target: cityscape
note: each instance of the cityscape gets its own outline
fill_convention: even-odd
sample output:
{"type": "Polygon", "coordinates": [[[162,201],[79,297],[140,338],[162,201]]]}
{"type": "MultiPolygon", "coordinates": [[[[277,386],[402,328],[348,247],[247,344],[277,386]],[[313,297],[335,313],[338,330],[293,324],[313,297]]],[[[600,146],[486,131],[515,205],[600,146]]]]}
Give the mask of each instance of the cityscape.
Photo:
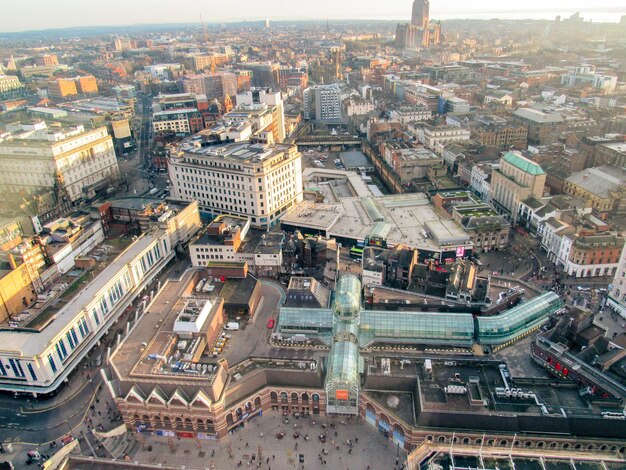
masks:
{"type": "Polygon", "coordinates": [[[626,470],[626,5],[531,1],[511,9],[491,1],[403,0],[387,7],[378,1],[322,3],[309,9],[274,0],[237,6],[208,2],[111,3],[108,11],[70,0],[47,4],[2,6],[0,36],[0,469],[113,469],[552,470],[626,470]]]}

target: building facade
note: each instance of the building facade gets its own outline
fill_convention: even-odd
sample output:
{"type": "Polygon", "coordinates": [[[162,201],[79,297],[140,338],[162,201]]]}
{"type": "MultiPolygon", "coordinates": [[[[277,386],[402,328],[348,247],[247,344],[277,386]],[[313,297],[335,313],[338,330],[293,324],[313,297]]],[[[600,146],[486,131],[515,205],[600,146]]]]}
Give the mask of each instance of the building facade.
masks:
{"type": "Polygon", "coordinates": [[[508,152],[500,161],[500,167],[492,172],[491,184],[492,192],[492,200],[495,210],[514,224],[517,224],[519,207],[521,202],[531,197],[538,199],[542,197],[546,178],[546,174],[539,165],[516,152],[508,152]]]}
{"type": "Polygon", "coordinates": [[[41,122],[34,125],[27,137],[11,139],[0,143],[0,187],[7,192],[25,191],[31,193],[42,190],[56,190],[60,197],[65,197],[72,202],[76,202],[85,197],[91,197],[92,191],[106,185],[120,175],[112,139],[105,126],[87,131],[82,125],[70,128],[48,128],[45,123],[41,122]]]}
{"type": "Polygon", "coordinates": [[[333,84],[329,85],[318,85],[308,88],[303,91],[304,110],[304,118],[308,120],[312,120],[323,123],[339,123],[342,119],[342,112],[341,91],[338,85],[333,84]]]}
{"type": "Polygon", "coordinates": [[[622,251],[615,274],[612,282],[609,286],[609,291],[607,301],[607,305],[619,314],[621,317],[626,319],[626,244],[622,250],[622,251]]]}
{"type": "Polygon", "coordinates": [[[242,143],[199,148],[184,142],[171,151],[168,163],[169,174],[172,185],[171,196],[175,199],[187,201],[197,200],[202,211],[213,215],[228,214],[250,217],[253,227],[265,228],[273,226],[287,209],[302,200],[301,156],[295,145],[269,145],[242,143]]]}

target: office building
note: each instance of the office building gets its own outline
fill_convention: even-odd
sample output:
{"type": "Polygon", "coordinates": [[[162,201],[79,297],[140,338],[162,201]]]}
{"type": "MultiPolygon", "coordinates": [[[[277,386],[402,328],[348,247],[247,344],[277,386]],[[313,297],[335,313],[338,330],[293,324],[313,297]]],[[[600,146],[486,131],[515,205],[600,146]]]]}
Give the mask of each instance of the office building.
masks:
{"type": "Polygon", "coordinates": [[[618,77],[614,75],[605,75],[600,73],[596,73],[594,65],[585,64],[580,66],[570,67],[569,73],[562,75],[561,80],[561,85],[572,87],[580,86],[583,87],[590,87],[604,92],[608,94],[614,92],[617,84],[618,77]]]}
{"type": "Polygon", "coordinates": [[[310,120],[322,123],[340,123],[343,118],[342,114],[341,91],[338,85],[333,84],[331,85],[316,85],[308,88],[303,91],[304,110],[304,118],[310,120]]]}
{"type": "Polygon", "coordinates": [[[251,83],[252,87],[263,88],[270,88],[276,90],[280,90],[280,65],[271,63],[254,63],[250,62],[245,64],[245,69],[252,72],[251,83]]]}
{"type": "Polygon", "coordinates": [[[57,197],[76,203],[84,198],[94,197],[96,191],[110,185],[113,179],[119,177],[119,170],[111,136],[105,127],[87,129],[82,125],[71,127],[48,127],[43,120],[27,124],[14,124],[16,135],[0,143],[0,187],[4,191],[15,193],[25,192],[32,193],[43,190],[55,191],[57,197]]]}
{"type": "Polygon", "coordinates": [[[197,147],[193,138],[182,142],[172,148],[168,162],[169,176],[172,183],[171,195],[173,199],[190,201],[197,200],[201,211],[214,215],[227,214],[249,217],[253,227],[268,228],[276,224],[280,216],[292,206],[302,201],[301,155],[295,145],[271,145],[240,143],[202,147],[197,147]]]}
{"type": "Polygon", "coordinates": [[[492,172],[491,184],[492,192],[492,201],[497,212],[515,225],[518,221],[520,203],[530,198],[540,199],[543,195],[546,178],[546,174],[538,164],[524,157],[518,152],[509,152],[500,159],[500,167],[492,172]]]}

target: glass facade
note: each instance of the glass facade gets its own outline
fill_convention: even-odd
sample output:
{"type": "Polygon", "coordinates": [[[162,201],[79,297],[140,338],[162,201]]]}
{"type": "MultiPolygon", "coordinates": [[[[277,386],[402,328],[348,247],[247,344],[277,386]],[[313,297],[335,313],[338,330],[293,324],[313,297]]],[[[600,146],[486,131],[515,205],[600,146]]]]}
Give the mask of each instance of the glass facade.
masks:
{"type": "Polygon", "coordinates": [[[553,313],[563,306],[560,297],[552,291],[525,302],[498,315],[490,317],[478,317],[476,321],[477,323],[477,341],[482,344],[491,345],[501,345],[506,343],[526,334],[539,326],[553,313]]]}
{"type": "Polygon", "coordinates": [[[360,333],[359,338],[361,346],[366,346],[376,342],[396,342],[420,344],[471,346],[474,338],[474,324],[472,314],[454,313],[420,312],[362,311],[361,316],[360,333]]]}
{"type": "Polygon", "coordinates": [[[355,275],[344,275],[339,280],[336,287],[336,293],[334,309],[336,314],[341,317],[354,317],[358,315],[361,309],[361,282],[355,275]]]}
{"type": "Polygon", "coordinates": [[[282,308],[278,320],[278,331],[282,333],[323,334],[331,334],[333,325],[333,312],[328,309],[324,309],[310,308],[306,309],[296,308],[282,308]]]}

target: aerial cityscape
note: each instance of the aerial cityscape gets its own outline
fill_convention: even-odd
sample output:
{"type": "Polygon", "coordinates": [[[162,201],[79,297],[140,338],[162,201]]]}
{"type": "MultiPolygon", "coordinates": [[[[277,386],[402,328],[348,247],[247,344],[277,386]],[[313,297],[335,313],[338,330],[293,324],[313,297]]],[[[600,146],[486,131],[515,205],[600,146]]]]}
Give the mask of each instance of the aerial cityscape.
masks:
{"type": "Polygon", "coordinates": [[[302,5],[271,0],[230,5],[207,2],[110,2],[107,8],[71,0],[3,5],[0,31],[0,469],[113,469],[552,470],[626,470],[626,5],[556,0],[547,5],[535,0],[510,8],[496,1],[404,0],[388,5],[373,0],[302,5]]]}

